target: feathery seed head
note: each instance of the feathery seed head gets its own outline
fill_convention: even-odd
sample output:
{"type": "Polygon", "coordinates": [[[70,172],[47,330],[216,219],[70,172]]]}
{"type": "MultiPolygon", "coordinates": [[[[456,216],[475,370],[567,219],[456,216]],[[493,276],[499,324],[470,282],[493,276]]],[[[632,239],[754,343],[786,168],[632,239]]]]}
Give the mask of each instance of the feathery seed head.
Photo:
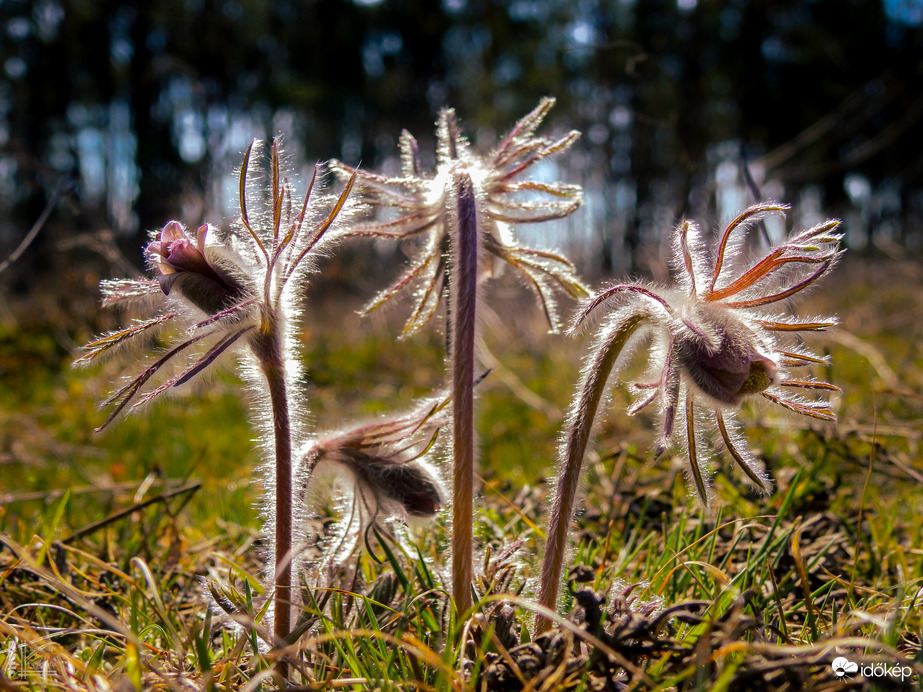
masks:
{"type": "Polygon", "coordinates": [[[588,302],[574,323],[577,327],[606,303],[615,309],[603,328],[598,348],[605,348],[609,339],[634,319],[654,338],[650,365],[651,381],[634,384],[632,388],[639,396],[628,412],[633,414],[652,404],[659,404],[662,431],[657,445],[658,455],[671,442],[681,443],[689,457],[689,475],[703,504],[708,502],[708,467],[703,455],[702,427],[712,427],[732,458],[757,487],[768,493],[771,484],[747,448],[733,417],[745,399],[757,394],[791,411],[824,421],[836,420],[831,404],[824,399],[806,398],[792,391],[838,392],[834,385],[794,373],[797,369],[827,361],[794,345],[785,345],[786,337],[797,332],[821,330],[836,323],[826,317],[803,322],[765,312],[764,307],[786,300],[812,285],[832,269],[840,255],[838,221],[832,219],[795,234],[737,274],[730,275],[730,248],[739,246],[742,240],[731,237],[770,213],[783,213],[788,207],[767,201],[748,208],[723,231],[714,258],[710,258],[695,224],[684,220],[675,230],[672,263],[677,276],[676,284],[664,290],[639,284],[613,284],[588,302]]]}

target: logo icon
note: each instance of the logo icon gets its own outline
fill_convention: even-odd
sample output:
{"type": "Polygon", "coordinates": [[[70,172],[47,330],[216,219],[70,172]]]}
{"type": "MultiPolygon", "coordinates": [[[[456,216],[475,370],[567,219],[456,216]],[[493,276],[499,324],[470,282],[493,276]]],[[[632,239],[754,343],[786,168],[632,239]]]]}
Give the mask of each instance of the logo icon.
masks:
{"type": "Polygon", "coordinates": [[[844,657],[838,657],[832,661],[832,668],[836,676],[840,678],[850,674],[858,672],[859,668],[858,664],[850,661],[844,657]]]}

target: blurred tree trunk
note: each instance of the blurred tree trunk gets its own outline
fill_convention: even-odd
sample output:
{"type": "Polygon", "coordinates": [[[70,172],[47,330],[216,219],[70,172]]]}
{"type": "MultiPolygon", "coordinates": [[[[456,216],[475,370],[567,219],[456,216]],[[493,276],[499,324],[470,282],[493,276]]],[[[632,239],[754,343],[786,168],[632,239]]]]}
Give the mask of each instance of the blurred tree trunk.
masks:
{"type": "MultiPolygon", "coordinates": [[[[177,194],[176,172],[179,162],[176,147],[172,140],[169,119],[155,118],[154,109],[160,94],[158,69],[163,69],[162,63],[153,58],[148,42],[152,24],[152,3],[138,3],[132,32],[133,54],[130,66],[130,102],[137,145],[136,161],[139,186],[138,194],[134,205],[139,227],[126,241],[132,248],[132,254],[136,254],[138,245],[143,241],[145,232],[161,226],[177,214],[174,204],[177,194]]],[[[170,65],[167,69],[175,69],[177,65],[170,65]]]]}
{"type": "Polygon", "coordinates": [[[681,179],[676,193],[677,215],[690,214],[690,198],[693,187],[693,179],[705,163],[705,146],[708,140],[703,121],[703,107],[710,95],[702,77],[702,44],[700,40],[702,17],[705,10],[701,2],[682,19],[681,63],[683,71],[677,85],[678,90],[676,108],[677,118],[676,127],[677,147],[681,179]]]}

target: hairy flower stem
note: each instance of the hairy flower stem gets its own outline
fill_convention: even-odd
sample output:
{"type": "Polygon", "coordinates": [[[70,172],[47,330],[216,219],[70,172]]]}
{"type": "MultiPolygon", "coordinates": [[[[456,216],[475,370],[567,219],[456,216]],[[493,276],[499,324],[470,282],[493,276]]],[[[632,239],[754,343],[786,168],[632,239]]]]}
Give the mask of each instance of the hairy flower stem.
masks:
{"type": "MultiPolygon", "coordinates": [[[[264,327],[252,341],[251,345],[266,379],[270,397],[274,440],[275,473],[274,542],[274,567],[273,620],[274,636],[277,644],[283,645],[291,630],[292,580],[291,562],[292,536],[292,436],[284,360],[278,327],[273,321],[264,321],[264,327]]],[[[276,669],[285,679],[287,668],[281,661],[276,669]]]]}
{"type": "Polygon", "coordinates": [[[468,173],[459,167],[454,176],[456,214],[456,228],[451,240],[453,264],[450,287],[452,392],[453,402],[453,477],[452,594],[459,614],[464,613],[471,605],[470,591],[473,578],[473,508],[474,452],[473,402],[478,254],[478,221],[473,183],[468,173]]]}
{"type": "MultiPolygon", "coordinates": [[[[568,431],[565,439],[555,497],[549,521],[538,596],[539,604],[551,610],[555,610],[571,519],[583,461],[597,411],[603,396],[608,378],[619,355],[628,339],[644,318],[640,316],[621,324],[601,342],[592,360],[586,365],[579,395],[570,413],[568,431]]],[[[539,614],[535,624],[535,636],[550,628],[551,621],[539,614]]]]}

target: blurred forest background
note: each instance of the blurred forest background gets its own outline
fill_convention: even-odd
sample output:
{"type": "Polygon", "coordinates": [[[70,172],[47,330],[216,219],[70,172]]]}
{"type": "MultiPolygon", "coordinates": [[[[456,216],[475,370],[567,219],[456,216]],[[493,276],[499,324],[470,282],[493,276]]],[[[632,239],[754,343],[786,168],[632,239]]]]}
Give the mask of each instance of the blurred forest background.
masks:
{"type": "Polygon", "coordinates": [[[56,194],[64,193],[35,244],[2,276],[2,308],[9,318],[16,304],[49,293],[65,312],[71,296],[93,293],[100,274],[124,274],[121,255],[138,268],[146,232],[176,217],[188,225],[234,217],[234,171],[250,138],[282,134],[298,169],[332,157],[379,170],[396,171],[400,129],[411,130],[431,157],[433,123],[440,108],[453,105],[473,143],[487,148],[545,94],[559,98],[545,131],[582,130],[579,145],[556,162],[560,178],[586,187],[582,211],[555,226],[533,230],[541,244],[566,250],[589,279],[624,272],[657,273],[661,242],[683,213],[716,225],[760,195],[793,204],[796,223],[809,224],[829,215],[842,217],[851,249],[895,255],[923,250],[923,3],[919,0],[387,0],[172,0],[148,3],[123,0],[1,0],[0,5],[0,257],[7,258],[56,194]]]}

